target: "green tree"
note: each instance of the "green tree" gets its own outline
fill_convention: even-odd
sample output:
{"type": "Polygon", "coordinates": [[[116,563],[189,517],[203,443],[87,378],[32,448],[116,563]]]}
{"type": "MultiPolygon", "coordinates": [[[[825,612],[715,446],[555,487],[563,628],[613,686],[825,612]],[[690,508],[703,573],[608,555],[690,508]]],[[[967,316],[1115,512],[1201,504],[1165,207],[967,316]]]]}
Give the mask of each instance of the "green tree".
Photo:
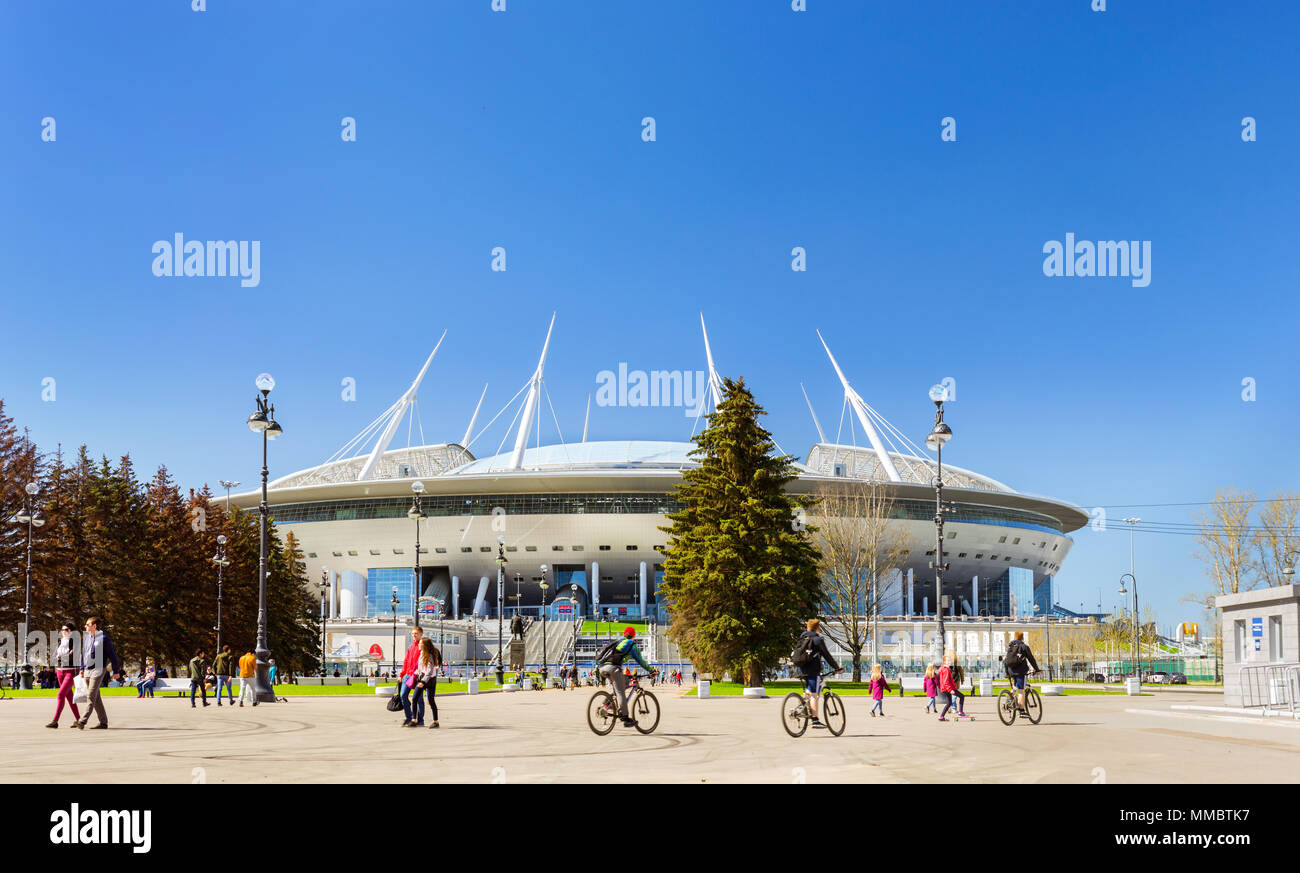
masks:
{"type": "Polygon", "coordinates": [[[668,634],[701,669],[714,672],[730,670],[751,686],[762,686],[764,669],[773,665],[792,648],[803,620],[814,614],[821,599],[821,581],[817,569],[817,556],[803,521],[808,502],[789,496],[784,487],[796,476],[790,456],[778,455],[770,434],[758,422],[764,413],[742,380],[724,379],[722,399],[702,432],[695,437],[691,455],[701,466],[684,471],[675,495],[682,508],[670,514],[661,590],[672,613],[668,634]]]}

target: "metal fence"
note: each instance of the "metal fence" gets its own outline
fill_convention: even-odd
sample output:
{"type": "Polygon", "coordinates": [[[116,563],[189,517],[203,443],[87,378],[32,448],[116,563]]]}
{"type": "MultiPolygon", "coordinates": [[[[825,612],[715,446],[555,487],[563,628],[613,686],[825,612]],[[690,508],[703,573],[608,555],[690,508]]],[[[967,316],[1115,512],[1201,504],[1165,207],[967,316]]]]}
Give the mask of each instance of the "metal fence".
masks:
{"type": "Polygon", "coordinates": [[[1287,711],[1295,718],[1300,700],[1300,664],[1243,665],[1240,674],[1243,708],[1262,708],[1268,711],[1287,711]]]}

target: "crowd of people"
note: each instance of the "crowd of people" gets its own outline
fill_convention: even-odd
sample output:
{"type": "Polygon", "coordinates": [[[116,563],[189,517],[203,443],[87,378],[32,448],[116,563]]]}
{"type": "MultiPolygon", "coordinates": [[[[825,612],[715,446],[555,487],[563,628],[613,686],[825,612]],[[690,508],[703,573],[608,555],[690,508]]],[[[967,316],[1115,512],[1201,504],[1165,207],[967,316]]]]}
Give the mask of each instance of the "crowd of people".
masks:
{"type": "MultiPolygon", "coordinates": [[[[71,713],[74,728],[85,729],[93,712],[98,722],[90,729],[107,729],[108,719],[100,690],[107,685],[135,685],[139,697],[153,697],[158,681],[167,677],[166,671],[151,664],[141,667],[135,679],[128,683],[112,641],[97,616],[86,621],[79,651],[71,623],[62,624],[53,667],[38,672],[41,688],[57,688],[55,715],[47,727],[57,729],[65,706],[71,713]]],[[[446,677],[442,654],[417,624],[399,674],[396,697],[404,716],[401,727],[423,727],[438,728],[437,681],[446,677]]],[[[621,637],[607,644],[590,671],[564,665],[559,672],[560,688],[570,689],[583,683],[614,686],[624,724],[632,723],[625,717],[626,690],[636,678],[631,668],[635,663],[646,670],[651,685],[684,683],[683,670],[659,671],[648,664],[635,643],[635,628],[627,627],[621,637]]],[[[217,705],[235,706],[234,681],[237,670],[240,686],[238,705],[259,705],[255,691],[256,657],[250,650],[238,658],[227,643],[209,663],[204,650],[197,651],[187,666],[191,707],[208,706],[208,689],[214,689],[217,705]]],[[[964,672],[954,651],[947,651],[941,664],[927,664],[923,678],[927,714],[937,712],[939,722],[948,721],[949,711],[959,720],[971,718],[964,710],[964,672]]],[[[824,728],[816,710],[827,664],[836,673],[842,672],[821,635],[821,620],[811,618],[796,644],[791,660],[802,673],[814,728],[824,728]]],[[[1021,632],[1015,633],[1004,662],[1017,692],[1017,704],[1023,711],[1025,680],[1031,668],[1040,669],[1021,632]]],[[[867,688],[872,699],[871,717],[884,717],[884,695],[892,689],[880,663],[873,664],[867,688]]],[[[269,662],[270,682],[276,682],[277,669],[273,658],[269,662]]]]}

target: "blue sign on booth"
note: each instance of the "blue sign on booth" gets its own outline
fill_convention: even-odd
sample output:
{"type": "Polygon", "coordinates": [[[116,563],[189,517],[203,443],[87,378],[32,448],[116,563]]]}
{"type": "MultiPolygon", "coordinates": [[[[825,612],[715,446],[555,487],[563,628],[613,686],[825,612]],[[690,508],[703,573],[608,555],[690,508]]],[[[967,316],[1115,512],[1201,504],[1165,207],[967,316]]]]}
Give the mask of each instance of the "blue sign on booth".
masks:
{"type": "Polygon", "coordinates": [[[1252,617],[1252,636],[1258,638],[1263,636],[1263,617],[1252,617]]]}

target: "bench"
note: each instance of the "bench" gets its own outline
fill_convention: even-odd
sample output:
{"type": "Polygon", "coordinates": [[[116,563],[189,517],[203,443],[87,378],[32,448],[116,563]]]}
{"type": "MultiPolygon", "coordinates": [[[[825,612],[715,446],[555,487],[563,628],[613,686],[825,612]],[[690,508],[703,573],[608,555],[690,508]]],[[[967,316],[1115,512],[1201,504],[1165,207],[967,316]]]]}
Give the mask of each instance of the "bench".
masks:
{"type": "MultiPolygon", "coordinates": [[[[155,695],[165,693],[173,693],[183,696],[188,696],[190,691],[190,680],[186,678],[169,678],[156,679],[153,690],[155,695]]],[[[231,682],[234,687],[234,695],[238,698],[240,680],[236,677],[232,677],[231,682]]],[[[215,696],[216,692],[215,686],[208,694],[209,698],[215,696]]],[[[202,695],[196,690],[196,698],[202,695]]]]}

